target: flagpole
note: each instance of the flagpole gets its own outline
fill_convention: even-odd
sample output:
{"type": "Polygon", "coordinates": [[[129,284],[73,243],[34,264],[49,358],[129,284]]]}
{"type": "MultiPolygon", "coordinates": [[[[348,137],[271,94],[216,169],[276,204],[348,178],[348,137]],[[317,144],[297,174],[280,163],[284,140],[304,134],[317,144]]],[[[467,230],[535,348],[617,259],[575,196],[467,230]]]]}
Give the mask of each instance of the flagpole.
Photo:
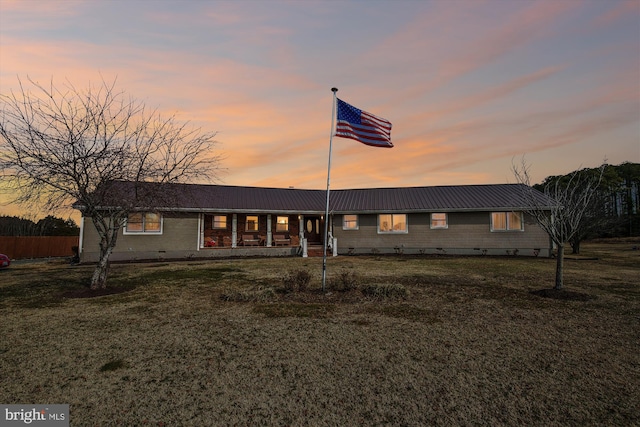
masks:
{"type": "Polygon", "coordinates": [[[327,253],[328,240],[329,220],[329,204],[331,163],[332,151],[332,141],[334,134],[334,129],[335,125],[334,121],[336,116],[336,101],[337,97],[336,93],[338,89],[334,87],[330,89],[333,93],[333,101],[332,114],[329,152],[326,197],[326,202],[324,224],[323,264],[322,275],[322,292],[324,293],[326,289],[326,275],[327,253]]]}

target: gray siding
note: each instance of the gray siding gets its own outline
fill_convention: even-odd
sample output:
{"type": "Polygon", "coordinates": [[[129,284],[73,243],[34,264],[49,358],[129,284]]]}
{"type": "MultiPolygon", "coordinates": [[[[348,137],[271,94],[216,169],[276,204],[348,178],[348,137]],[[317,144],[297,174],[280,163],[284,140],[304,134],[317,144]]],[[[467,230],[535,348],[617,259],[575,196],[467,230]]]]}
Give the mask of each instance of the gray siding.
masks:
{"type": "MultiPolygon", "coordinates": [[[[408,233],[378,234],[378,214],[358,214],[359,230],[342,230],[342,215],[333,215],[333,234],[337,239],[338,254],[405,253],[427,254],[498,255],[512,254],[547,257],[551,254],[549,237],[529,217],[525,216],[524,231],[513,231],[491,232],[490,227],[490,212],[449,212],[447,229],[430,229],[430,213],[419,213],[407,214],[408,233]]],[[[163,218],[163,234],[131,235],[120,232],[115,250],[111,257],[112,261],[135,260],[208,258],[257,255],[262,256],[291,256],[297,253],[298,247],[282,248],[199,248],[198,213],[164,213],[163,218]]],[[[90,218],[85,218],[81,258],[83,262],[95,262],[98,258],[98,236],[90,218]]]]}
{"type": "MultiPolygon", "coordinates": [[[[153,234],[131,235],[120,231],[115,249],[110,258],[111,261],[125,261],[175,259],[215,258],[254,256],[294,256],[297,252],[297,247],[264,247],[248,248],[242,247],[217,249],[199,248],[198,213],[163,213],[163,231],[161,235],[153,234]]],[[[81,258],[81,262],[96,262],[99,257],[99,238],[90,218],[84,218],[84,226],[81,258]]]]}
{"type": "MultiPolygon", "coordinates": [[[[198,240],[198,214],[164,213],[163,218],[163,234],[124,234],[124,230],[120,231],[115,249],[111,257],[113,261],[125,260],[171,258],[180,258],[187,257],[191,254],[197,252],[198,240]]],[[[81,260],[92,263],[98,259],[99,251],[99,238],[96,230],[90,218],[84,218],[83,242],[81,260]]]]}
{"type": "Polygon", "coordinates": [[[377,224],[378,214],[362,214],[358,216],[359,222],[359,230],[342,230],[342,215],[335,215],[333,219],[334,235],[338,241],[338,254],[381,252],[379,253],[391,253],[401,251],[405,253],[429,253],[506,255],[511,254],[534,256],[550,256],[550,244],[548,236],[530,217],[525,216],[524,231],[513,231],[491,232],[490,227],[490,212],[450,212],[448,216],[448,229],[430,229],[430,213],[407,214],[408,233],[398,233],[388,234],[378,233],[377,224]]]}

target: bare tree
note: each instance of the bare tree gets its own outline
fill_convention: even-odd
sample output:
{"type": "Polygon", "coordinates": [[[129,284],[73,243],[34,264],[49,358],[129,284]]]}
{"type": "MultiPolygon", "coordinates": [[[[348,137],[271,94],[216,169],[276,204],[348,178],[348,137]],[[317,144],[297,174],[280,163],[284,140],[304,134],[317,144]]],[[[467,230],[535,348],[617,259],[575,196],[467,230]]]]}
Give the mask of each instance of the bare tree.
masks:
{"type": "Polygon", "coordinates": [[[29,79],[28,87],[18,78],[19,90],[0,95],[0,169],[5,186],[13,193],[13,201],[54,211],[75,204],[86,217],[90,217],[100,237],[100,257],[91,280],[91,289],[106,288],[109,258],[115,246],[118,235],[130,212],[138,208],[156,206],[170,196],[160,186],[143,185],[149,182],[162,183],[187,182],[192,180],[210,178],[219,170],[219,157],[213,154],[215,133],[188,127],[188,123],[179,123],[174,115],[164,119],[156,110],[148,111],[143,103],[115,89],[115,83],[102,82],[85,90],[78,90],[69,82],[58,88],[52,82],[47,87],[29,79]],[[114,183],[127,181],[134,187],[125,195],[115,193],[114,183]],[[145,191],[137,191],[144,186],[145,191]]]}
{"type": "Polygon", "coordinates": [[[600,236],[605,232],[615,232],[621,220],[616,213],[616,203],[615,199],[621,185],[621,180],[617,173],[615,166],[607,165],[603,172],[600,167],[596,168],[588,168],[577,170],[565,175],[549,176],[542,183],[532,186],[542,192],[547,188],[558,187],[563,188],[581,183],[599,182],[598,186],[595,188],[588,207],[585,211],[577,227],[576,231],[569,241],[573,254],[579,254],[581,243],[585,238],[600,236]]]}
{"type": "Polygon", "coordinates": [[[523,158],[520,165],[513,165],[512,169],[517,182],[523,184],[523,196],[527,202],[525,212],[531,215],[542,229],[546,231],[557,248],[555,283],[554,289],[559,290],[563,289],[564,256],[565,245],[583,228],[583,220],[592,205],[592,200],[596,195],[606,164],[601,165],[598,175],[588,174],[580,174],[578,170],[568,175],[563,183],[559,180],[548,180],[542,191],[550,200],[550,204],[541,204],[539,199],[535,197],[537,190],[531,186],[530,169],[523,158]]]}

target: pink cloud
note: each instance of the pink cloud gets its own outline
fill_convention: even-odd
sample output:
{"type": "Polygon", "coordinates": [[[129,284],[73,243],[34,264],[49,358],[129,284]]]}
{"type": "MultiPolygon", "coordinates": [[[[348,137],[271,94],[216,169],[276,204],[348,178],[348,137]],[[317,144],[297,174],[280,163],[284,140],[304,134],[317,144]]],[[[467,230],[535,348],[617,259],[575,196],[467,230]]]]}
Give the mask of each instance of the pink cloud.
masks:
{"type": "Polygon", "coordinates": [[[427,11],[417,16],[411,24],[382,45],[386,48],[372,50],[364,59],[391,64],[395,67],[403,67],[407,70],[422,70],[422,79],[409,79],[413,84],[405,85],[404,90],[389,92],[388,99],[394,100],[392,105],[397,106],[422,97],[429,93],[446,86],[455,79],[469,74],[524,48],[535,41],[553,36],[552,25],[571,11],[581,6],[578,2],[544,2],[512,3],[516,5],[527,5],[524,9],[496,25],[495,17],[486,12],[491,10],[485,2],[437,2],[434,11],[427,11]],[[405,44],[420,55],[412,56],[402,55],[405,44]]]}
{"type": "Polygon", "coordinates": [[[523,76],[518,77],[504,83],[492,86],[477,93],[469,94],[463,97],[437,104],[433,109],[426,111],[417,113],[410,116],[409,121],[414,122],[435,122],[442,117],[449,116],[473,109],[492,102],[503,99],[516,92],[550,77],[564,69],[564,66],[554,66],[541,69],[523,76]]]}
{"type": "MultiPolygon", "coordinates": [[[[225,157],[222,180],[232,184],[323,188],[326,183],[326,166],[331,116],[331,85],[338,85],[346,101],[393,121],[394,149],[373,149],[349,140],[335,138],[332,180],[337,188],[355,186],[422,185],[499,181],[494,170],[502,161],[508,171],[511,157],[525,152],[554,153],[599,138],[606,140],[614,132],[637,123],[639,105],[637,40],[613,43],[547,56],[556,40],[569,44],[563,37],[597,33],[620,22],[631,13],[637,15],[639,7],[620,2],[598,18],[583,18],[594,25],[563,26],[569,22],[593,12],[588,2],[547,1],[531,2],[437,2],[415,6],[413,17],[385,38],[383,28],[372,36],[373,42],[357,42],[357,49],[324,46],[325,59],[302,43],[301,37],[310,34],[271,18],[276,14],[291,10],[256,4],[262,13],[251,13],[232,2],[198,3],[180,11],[137,8],[142,24],[133,33],[149,44],[122,43],[130,33],[103,44],[77,40],[46,40],[16,36],[4,29],[0,41],[0,88],[15,87],[15,76],[29,74],[41,81],[69,79],[81,87],[91,80],[118,78],[118,86],[153,107],[218,133],[219,150],[225,157]],[[208,49],[196,38],[212,34],[208,49]],[[531,53],[531,65],[513,61],[531,53]],[[546,54],[538,57],[542,43],[546,54]]],[[[37,14],[35,19],[10,25],[36,28],[39,24],[65,27],[69,21],[47,22],[47,16],[37,14]]],[[[309,12],[309,26],[332,27],[309,12]]],[[[89,10],[85,3],[82,8],[52,8],[59,14],[89,10]]],[[[20,13],[27,13],[26,2],[19,2],[20,13]]],[[[333,8],[315,4],[312,10],[333,8]]],[[[323,46],[315,39],[312,46],[323,46]]]]}
{"type": "Polygon", "coordinates": [[[550,23],[580,4],[559,1],[557,2],[531,2],[523,11],[516,14],[504,23],[489,30],[487,34],[471,40],[471,42],[463,45],[459,55],[454,59],[444,66],[444,75],[455,76],[465,74],[525,45],[536,39],[549,36],[550,23]]]}
{"type": "Polygon", "coordinates": [[[596,17],[593,21],[593,27],[598,28],[607,27],[613,25],[618,21],[625,18],[633,18],[637,21],[640,16],[640,2],[633,0],[623,0],[614,4],[613,7],[603,14],[596,17]]]}

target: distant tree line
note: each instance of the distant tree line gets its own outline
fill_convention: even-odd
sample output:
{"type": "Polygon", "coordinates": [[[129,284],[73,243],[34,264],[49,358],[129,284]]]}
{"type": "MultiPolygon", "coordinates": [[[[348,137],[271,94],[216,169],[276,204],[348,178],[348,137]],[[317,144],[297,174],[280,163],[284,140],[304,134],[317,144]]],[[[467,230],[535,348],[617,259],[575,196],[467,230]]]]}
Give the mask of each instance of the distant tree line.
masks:
{"type": "Polygon", "coordinates": [[[75,236],[79,235],[80,229],[72,219],[66,219],[58,218],[50,215],[35,222],[29,219],[13,216],[0,216],[0,236],[75,236]]]}
{"type": "Polygon", "coordinates": [[[598,182],[594,196],[591,200],[589,208],[580,223],[578,231],[570,241],[574,253],[579,253],[581,240],[606,237],[627,237],[640,236],[640,163],[625,162],[619,165],[605,165],[603,171],[599,168],[587,168],[575,171],[565,175],[547,177],[542,183],[532,186],[541,191],[552,186],[574,185],[576,183],[598,182]]]}

